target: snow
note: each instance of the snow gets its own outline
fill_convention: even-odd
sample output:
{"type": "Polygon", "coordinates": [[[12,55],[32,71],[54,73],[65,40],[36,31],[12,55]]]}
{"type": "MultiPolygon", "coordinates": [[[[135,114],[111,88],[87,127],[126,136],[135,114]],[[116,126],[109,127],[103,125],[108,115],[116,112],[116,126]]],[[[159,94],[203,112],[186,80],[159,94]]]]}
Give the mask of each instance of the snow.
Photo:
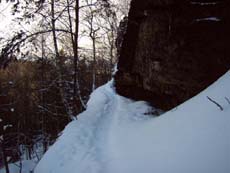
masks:
{"type": "MultiPolygon", "coordinates": [[[[31,172],[34,168],[36,164],[36,163],[31,160],[25,160],[21,162],[23,163],[22,164],[23,166],[21,172],[24,173],[31,173],[31,172]]],[[[20,171],[20,164],[18,161],[17,163],[13,163],[9,164],[9,169],[10,173],[19,173],[20,171]]],[[[5,173],[5,168],[1,168],[0,171],[0,173],[5,173]]]]}
{"type": "MultiPolygon", "coordinates": [[[[33,172],[35,167],[42,156],[44,150],[42,141],[43,140],[39,141],[33,146],[33,151],[34,152],[30,153],[30,160],[28,157],[28,151],[25,145],[20,145],[21,161],[21,173],[31,173],[33,172]]],[[[20,173],[20,161],[18,161],[14,163],[10,163],[11,159],[11,157],[7,156],[8,165],[9,167],[10,173],[20,173]]],[[[0,162],[0,173],[5,173],[5,169],[4,164],[3,162],[0,162]]],[[[1,135],[0,138],[1,141],[1,136],[3,141],[3,135],[1,135]]],[[[1,159],[0,161],[2,161],[1,159]]]]}
{"type": "Polygon", "coordinates": [[[216,5],[220,3],[221,2],[197,2],[191,1],[193,2],[189,2],[193,5],[199,5],[203,6],[212,5],[216,5]]]}
{"type": "Polygon", "coordinates": [[[10,128],[14,126],[10,124],[6,124],[8,125],[4,125],[3,128],[4,132],[7,128],[10,128]]]}
{"type": "Polygon", "coordinates": [[[139,101],[135,102],[123,97],[119,96],[114,92],[112,81],[105,85],[97,89],[93,92],[87,105],[87,110],[79,115],[78,120],[72,121],[65,129],[63,133],[52,147],[46,153],[35,169],[35,173],[63,173],[67,172],[78,173],[138,173],[142,172],[147,173],[153,172],[162,173],[207,173],[214,173],[218,172],[225,173],[230,173],[230,114],[230,105],[228,101],[230,98],[230,72],[227,73],[201,93],[175,108],[167,112],[160,116],[146,115],[153,110],[146,102],[139,101]],[[207,98],[207,96],[211,98],[223,107],[223,111],[207,98]]]}
{"type": "Polygon", "coordinates": [[[9,85],[13,85],[14,84],[13,81],[9,81],[9,83],[8,81],[9,85]]]}
{"type": "Polygon", "coordinates": [[[221,19],[216,17],[206,17],[208,18],[204,18],[196,19],[196,22],[205,21],[213,21],[217,22],[221,21],[221,19]]]}
{"type": "Polygon", "coordinates": [[[105,138],[107,135],[109,127],[109,122],[112,117],[110,113],[114,101],[115,100],[111,98],[115,96],[110,89],[111,83],[106,86],[97,89],[92,93],[91,98],[87,104],[87,110],[78,116],[78,120],[71,122],[65,129],[62,135],[55,144],[48,151],[42,159],[36,168],[35,172],[40,173],[47,172],[51,173],[68,172],[72,172],[77,167],[76,171],[81,172],[100,172],[102,166],[104,161],[104,155],[103,151],[105,151],[105,138]],[[81,165],[76,164],[81,162],[81,165]]]}
{"type": "Polygon", "coordinates": [[[112,72],[112,76],[116,76],[114,75],[116,74],[118,70],[117,66],[117,62],[114,67],[112,72]]]}

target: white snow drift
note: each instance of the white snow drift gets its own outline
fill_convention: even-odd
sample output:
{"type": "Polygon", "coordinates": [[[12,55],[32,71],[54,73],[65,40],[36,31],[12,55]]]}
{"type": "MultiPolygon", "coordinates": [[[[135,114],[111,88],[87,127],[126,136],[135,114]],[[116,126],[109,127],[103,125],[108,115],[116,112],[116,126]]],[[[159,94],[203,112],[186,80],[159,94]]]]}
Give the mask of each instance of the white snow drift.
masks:
{"type": "Polygon", "coordinates": [[[48,151],[35,169],[35,173],[139,173],[217,173],[230,173],[230,105],[229,101],[230,97],[230,72],[227,72],[224,76],[204,91],[176,108],[158,117],[147,115],[152,109],[144,102],[135,102],[117,95],[113,90],[111,82],[99,88],[92,94],[86,111],[79,115],[79,119],[70,123],[64,130],[62,135],[57,141],[48,151]],[[222,106],[223,111],[213,102],[208,99],[207,96],[222,106]]]}

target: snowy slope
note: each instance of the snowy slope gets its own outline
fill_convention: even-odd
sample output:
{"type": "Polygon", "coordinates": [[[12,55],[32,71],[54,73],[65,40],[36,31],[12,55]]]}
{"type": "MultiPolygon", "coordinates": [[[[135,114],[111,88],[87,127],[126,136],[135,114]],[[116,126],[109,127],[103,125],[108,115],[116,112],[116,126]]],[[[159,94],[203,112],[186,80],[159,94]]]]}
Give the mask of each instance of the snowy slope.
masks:
{"type": "Polygon", "coordinates": [[[160,173],[230,173],[230,104],[227,99],[230,99],[230,72],[227,72],[224,76],[204,91],[176,108],[166,113],[159,117],[144,115],[152,110],[145,102],[134,102],[128,99],[116,95],[112,87],[112,82],[99,88],[93,93],[89,102],[87,110],[80,115],[78,120],[72,122],[67,126],[59,139],[48,151],[35,169],[35,173],[64,173],[68,172],[75,173],[138,173],[142,172],[147,173],[153,172],[160,173]],[[212,102],[208,100],[207,96],[220,104],[224,110],[222,111],[212,102]]]}

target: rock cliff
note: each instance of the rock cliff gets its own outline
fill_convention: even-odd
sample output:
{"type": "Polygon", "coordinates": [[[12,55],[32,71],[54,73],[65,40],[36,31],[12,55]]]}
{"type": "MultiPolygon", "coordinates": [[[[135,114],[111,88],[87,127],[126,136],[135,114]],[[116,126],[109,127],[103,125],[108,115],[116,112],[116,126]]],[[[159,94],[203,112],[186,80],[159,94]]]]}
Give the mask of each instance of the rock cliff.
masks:
{"type": "Polygon", "coordinates": [[[195,95],[205,88],[213,82],[230,68],[230,2],[222,0],[136,0],[132,0],[128,20],[128,24],[127,29],[121,49],[118,65],[118,71],[115,76],[115,84],[117,92],[121,95],[137,100],[145,100],[150,102],[156,107],[167,111],[195,95]]]}

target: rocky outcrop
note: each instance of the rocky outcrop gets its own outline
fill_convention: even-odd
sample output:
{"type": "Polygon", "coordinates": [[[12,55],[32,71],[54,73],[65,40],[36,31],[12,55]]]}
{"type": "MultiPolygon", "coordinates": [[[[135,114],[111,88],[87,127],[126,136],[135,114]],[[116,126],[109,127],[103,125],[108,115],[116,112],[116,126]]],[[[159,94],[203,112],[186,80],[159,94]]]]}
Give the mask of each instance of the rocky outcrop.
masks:
{"type": "Polygon", "coordinates": [[[124,39],[118,64],[118,71],[115,77],[115,83],[117,92],[122,95],[137,100],[145,100],[150,102],[155,106],[164,110],[168,110],[174,107],[195,95],[205,88],[213,82],[230,68],[230,5],[228,1],[218,0],[215,1],[209,0],[134,0],[131,3],[131,7],[129,15],[127,32],[124,39]]]}

